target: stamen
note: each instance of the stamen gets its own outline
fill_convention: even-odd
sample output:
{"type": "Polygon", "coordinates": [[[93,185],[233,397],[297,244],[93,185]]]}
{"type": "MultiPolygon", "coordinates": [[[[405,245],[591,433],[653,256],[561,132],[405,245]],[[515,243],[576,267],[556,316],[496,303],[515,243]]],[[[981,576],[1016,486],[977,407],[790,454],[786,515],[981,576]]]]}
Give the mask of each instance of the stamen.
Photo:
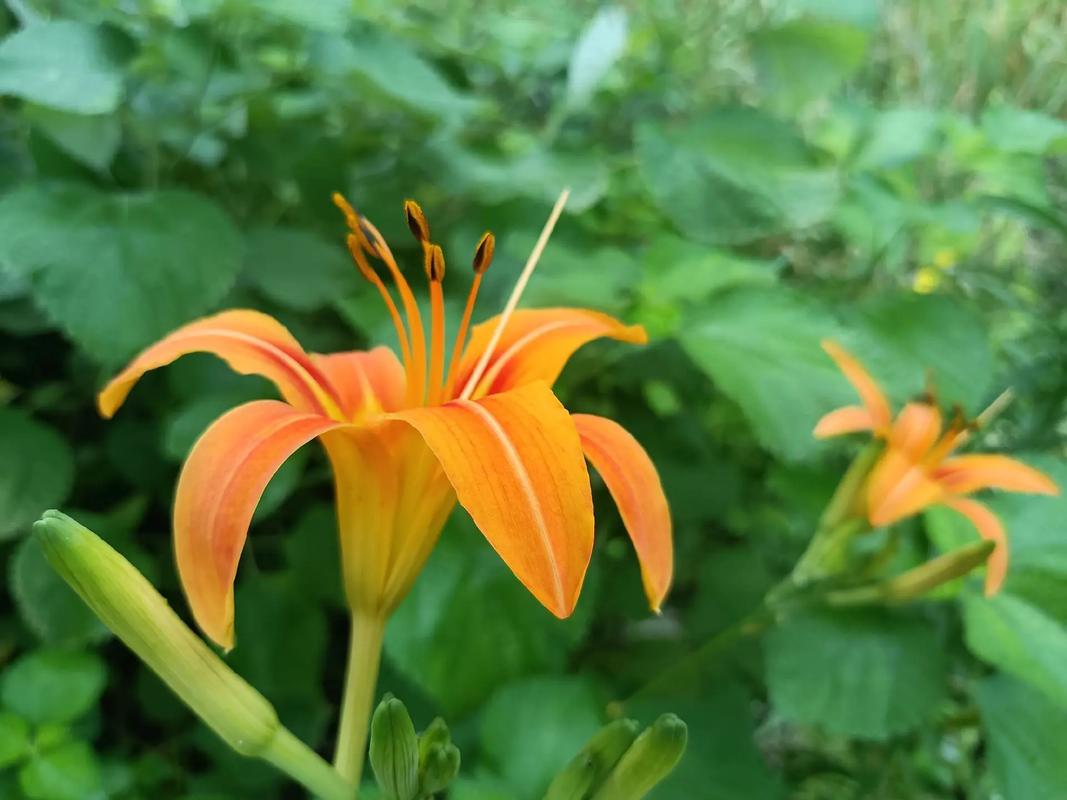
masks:
{"type": "Polygon", "coordinates": [[[500,317],[488,344],[460,395],[460,399],[469,399],[482,377],[511,315],[514,311],[547,244],[549,238],[562,212],[570,193],[569,188],[565,188],[560,194],[522,271],[500,317]]]}
{"type": "Polygon", "coordinates": [[[495,250],[495,239],[492,233],[486,232],[482,237],[475,250],[473,262],[474,276],[450,358],[448,375],[445,384],[443,396],[447,399],[451,399],[458,370],[470,323],[483,276],[491,264],[495,250]]]}
{"type": "Polygon", "coordinates": [[[395,327],[401,349],[405,371],[410,381],[411,363],[411,352],[408,336],[397,308],[386,286],[367,261],[359,237],[351,232],[346,238],[346,244],[362,276],[376,287],[386,306],[395,327]]]}
{"type": "Polygon", "coordinates": [[[409,228],[417,241],[423,244],[429,243],[430,237],[430,231],[428,223],[422,209],[416,201],[407,198],[404,203],[404,210],[407,223],[409,228]]]}
{"type": "Polygon", "coordinates": [[[442,284],[445,268],[443,252],[439,245],[433,244],[427,248],[426,267],[429,284],[431,303],[430,359],[427,403],[434,404],[439,403],[442,386],[445,329],[442,284]]]}
{"type": "Polygon", "coordinates": [[[423,403],[425,388],[426,354],[425,334],[420,313],[411,288],[401,272],[393,255],[384,239],[374,225],[364,217],[360,217],[360,228],[367,237],[375,253],[387,266],[400,294],[411,334],[412,360],[412,370],[408,387],[408,402],[423,403]]]}

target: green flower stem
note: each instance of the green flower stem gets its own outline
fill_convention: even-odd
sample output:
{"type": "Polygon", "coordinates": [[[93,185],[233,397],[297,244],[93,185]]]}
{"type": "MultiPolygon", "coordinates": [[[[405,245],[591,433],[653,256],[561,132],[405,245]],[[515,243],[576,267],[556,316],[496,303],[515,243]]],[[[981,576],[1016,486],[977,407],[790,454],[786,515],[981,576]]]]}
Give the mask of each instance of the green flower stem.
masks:
{"type": "Polygon", "coordinates": [[[280,770],[288,774],[322,800],[354,800],[356,793],[355,787],[349,783],[325,761],[285,728],[279,728],[271,741],[259,756],[280,770]]]}
{"type": "Polygon", "coordinates": [[[345,779],[358,787],[361,777],[380,662],[385,623],[384,618],[356,611],[352,617],[352,629],[340,723],[334,762],[335,768],[345,779]]]}

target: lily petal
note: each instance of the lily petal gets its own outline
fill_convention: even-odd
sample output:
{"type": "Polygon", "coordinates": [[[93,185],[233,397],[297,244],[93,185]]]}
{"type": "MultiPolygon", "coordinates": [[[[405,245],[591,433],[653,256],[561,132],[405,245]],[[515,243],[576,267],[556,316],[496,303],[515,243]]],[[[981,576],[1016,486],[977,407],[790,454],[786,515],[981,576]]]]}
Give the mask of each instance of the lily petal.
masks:
{"type": "Polygon", "coordinates": [[[336,410],[336,402],[327,381],[286,328],[268,315],[248,310],[231,310],[197,320],[178,329],[142,352],[99,393],[98,402],[99,411],[106,419],[113,416],[141,376],[149,371],[169,364],[181,356],[195,352],[210,352],[223,359],[235,371],[244,374],[258,374],[274,382],[285,400],[295,407],[305,410],[326,413],[336,410]]]}
{"type": "Polygon", "coordinates": [[[177,486],[173,518],[177,568],[194,617],[206,635],[226,649],[233,647],[233,581],[253,513],[270,478],[296,449],[322,433],[344,425],[321,415],[301,412],[280,401],[262,400],[241,405],[216,420],[196,442],[183,468],[177,486]]]}
{"type": "Polygon", "coordinates": [[[943,497],[944,492],[941,486],[929,476],[925,470],[899,449],[888,447],[871,471],[867,484],[868,519],[876,527],[885,526],[915,514],[943,497]]]}
{"type": "Polygon", "coordinates": [[[814,437],[822,439],[857,432],[873,430],[874,423],[869,410],[861,406],[846,406],[827,413],[818,422],[813,431],[814,437]]]}
{"type": "Polygon", "coordinates": [[[980,536],[995,543],[995,548],[988,558],[985,585],[985,596],[992,596],[999,591],[1007,575],[1009,552],[1005,529],[997,516],[986,505],[968,498],[953,497],[944,499],[943,504],[964,515],[974,524],[980,536]]]}
{"type": "Polygon", "coordinates": [[[874,432],[879,435],[887,435],[891,420],[891,412],[888,400],[878,384],[857,359],[849,352],[832,340],[825,340],[821,343],[824,350],[835,362],[838,367],[859,394],[865,408],[869,411],[874,432]]]}
{"type": "Polygon", "coordinates": [[[902,409],[894,422],[889,435],[891,446],[902,451],[910,458],[917,461],[925,455],[937,440],[941,432],[942,420],[940,410],[931,403],[919,402],[909,402],[902,409]]]}
{"type": "MultiPolygon", "coordinates": [[[[647,343],[647,335],[641,325],[626,325],[605,314],[589,310],[572,308],[518,310],[511,315],[475,392],[473,397],[502,392],[538,380],[553,384],[574,352],[583,345],[598,338],[607,337],[638,344],[647,343]]],[[[464,352],[455,386],[457,395],[463,389],[494,334],[499,317],[494,317],[472,328],[470,341],[464,352]]]]}
{"type": "Polygon", "coordinates": [[[575,423],[545,383],[537,382],[475,401],[456,400],[439,407],[419,407],[395,413],[390,418],[405,422],[418,431],[440,464],[464,508],[514,574],[546,608],[560,618],[568,617],[575,607],[590,558],[593,541],[593,509],[588,475],[575,423]]]}
{"type": "Polygon", "coordinates": [[[327,377],[337,393],[342,409],[348,418],[352,418],[366,411],[396,411],[403,405],[406,389],[406,375],[403,367],[392,350],[382,345],[369,351],[354,351],[330,354],[311,354],[311,360],[327,377]]]}
{"type": "Polygon", "coordinates": [[[983,489],[992,488],[1015,492],[1056,495],[1060,492],[1057,485],[1044,473],[1010,457],[996,454],[969,454],[945,460],[936,470],[935,477],[948,492],[959,495],[968,494],[983,489]]]}
{"type": "Polygon", "coordinates": [[[612,420],[593,415],[573,414],[573,418],[586,456],[600,474],[615,501],[639,559],[645,591],[653,610],[658,612],[671,584],[673,569],[672,523],[668,505],[658,473],[648,455],[632,435],[612,420]]]}

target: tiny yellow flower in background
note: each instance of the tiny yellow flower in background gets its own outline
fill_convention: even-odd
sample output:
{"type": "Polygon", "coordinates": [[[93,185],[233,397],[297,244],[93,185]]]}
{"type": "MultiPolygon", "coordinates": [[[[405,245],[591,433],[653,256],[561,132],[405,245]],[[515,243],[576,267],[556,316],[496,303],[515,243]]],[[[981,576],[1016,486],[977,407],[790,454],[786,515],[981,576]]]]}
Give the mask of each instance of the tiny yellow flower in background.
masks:
{"type": "Polygon", "coordinates": [[[937,269],[931,266],[922,266],[916,273],[913,280],[913,290],[918,293],[923,294],[929,294],[936,290],[942,283],[942,275],[937,269]]]}
{"type": "Polygon", "coordinates": [[[873,528],[883,527],[911,516],[933,505],[944,505],[968,517],[981,536],[996,544],[987,564],[986,595],[995,594],[1005,579],[1008,563],[1008,544],[1001,520],[986,506],[968,496],[983,489],[1053,495],[1060,491],[1053,481],[1043,473],[1012,458],[997,454],[952,455],[969,437],[974,426],[957,417],[945,427],[940,409],[930,400],[909,401],[894,418],[886,394],[857,359],[835,342],[827,341],[822,345],[860,395],[862,404],[831,411],[818,422],[813,433],[818,439],[867,430],[885,444],[866,480],[864,495],[866,517],[873,528]]]}

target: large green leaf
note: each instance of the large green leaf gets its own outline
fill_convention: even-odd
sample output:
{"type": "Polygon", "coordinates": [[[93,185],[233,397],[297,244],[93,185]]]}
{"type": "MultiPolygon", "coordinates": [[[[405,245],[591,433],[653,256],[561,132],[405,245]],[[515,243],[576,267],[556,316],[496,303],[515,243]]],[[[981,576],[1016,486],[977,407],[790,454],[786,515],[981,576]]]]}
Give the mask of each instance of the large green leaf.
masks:
{"type": "Polygon", "coordinates": [[[504,687],[492,696],[483,712],[480,739],[486,762],[509,784],[517,800],[534,800],[541,797],[554,775],[568,763],[592,734],[603,724],[601,706],[591,685],[581,678],[530,678],[504,687]]]}
{"type": "Polygon", "coordinates": [[[114,45],[108,38],[104,30],[72,21],[35,22],[0,42],[0,94],[12,94],[50,108],[85,114],[104,114],[115,110],[119,104],[122,92],[122,68],[114,45]]]}
{"type": "Polygon", "coordinates": [[[688,123],[667,126],[647,121],[636,129],[636,150],[643,178],[659,208],[688,237],[711,244],[732,244],[748,242],[783,232],[809,227],[828,218],[839,196],[838,176],[833,170],[819,166],[793,126],[751,109],[725,108],[688,123]]]}
{"type": "Polygon", "coordinates": [[[0,200],[0,267],[26,280],[37,303],[85,350],[103,362],[116,363],[191,318],[210,310],[230,286],[240,264],[242,241],[225,214],[210,200],[185,191],[162,191],[126,194],[105,194],[85,186],[70,184],[34,184],[15,191],[0,200]]]}
{"type": "Polygon", "coordinates": [[[515,678],[564,666],[568,654],[584,631],[593,604],[586,596],[571,620],[561,622],[546,611],[514,577],[465,516],[456,513],[411,592],[394,615],[386,633],[386,653],[390,661],[439,703],[448,715],[457,715],[473,708],[497,688],[515,678]]]}
{"type": "Polygon", "coordinates": [[[913,729],[934,715],[947,693],[947,660],[936,630],[919,616],[883,610],[842,611],[812,611],[786,621],[767,636],[767,684],[775,710],[790,721],[819,727],[831,733],[881,741],[913,729]]]}
{"type": "Polygon", "coordinates": [[[809,15],[757,31],[750,42],[761,84],[766,91],[789,107],[796,107],[825,95],[836,88],[860,66],[866,52],[869,36],[865,30],[840,21],[809,15]]]}
{"type": "Polygon", "coordinates": [[[7,708],[37,724],[72,722],[92,708],[103,690],[106,680],[105,666],[98,656],[87,652],[54,650],[38,650],[22,657],[6,670],[0,680],[0,697],[7,708]]]}
{"type": "Polygon", "coordinates": [[[973,594],[965,595],[963,605],[966,643],[974,654],[1004,671],[1035,686],[1067,709],[1067,675],[1062,667],[1067,661],[1067,627],[1027,601],[1005,593],[992,598],[984,598],[973,594]]]}
{"type": "Polygon", "coordinates": [[[622,54],[627,42],[628,30],[628,18],[625,10],[615,6],[605,6],[599,10],[584,29],[571,54],[567,78],[567,103],[574,107],[579,107],[588,101],[603,78],[622,54]]]}
{"type": "Polygon", "coordinates": [[[19,783],[28,800],[103,800],[102,781],[99,767],[92,749],[85,742],[68,742],[53,749],[37,753],[19,772],[19,783]]]}
{"type": "Polygon", "coordinates": [[[79,161],[97,170],[105,170],[113,159],[121,141],[122,131],[119,116],[114,114],[86,115],[52,109],[42,106],[28,106],[23,113],[62,150],[79,161]]]}
{"type": "Polygon", "coordinates": [[[73,479],[73,456],[67,442],[51,428],[16,410],[0,407],[0,539],[8,538],[19,532],[48,508],[58,506],[67,498],[73,479]]]}
{"type": "Polygon", "coordinates": [[[0,712],[0,771],[23,758],[30,750],[29,724],[18,715],[8,712],[0,712]]]}
{"type": "Polygon", "coordinates": [[[249,232],[242,276],[243,280],[259,289],[272,300],[284,306],[302,311],[310,311],[327,306],[348,289],[358,285],[360,278],[345,249],[340,236],[333,242],[328,242],[310,232],[293,228],[258,228],[249,232]]]}
{"type": "Polygon", "coordinates": [[[681,340],[689,355],[714,379],[718,387],[739,404],[763,444],[788,459],[802,458],[816,450],[811,431],[823,413],[851,401],[847,385],[820,346],[821,339],[838,336],[840,329],[827,308],[804,296],[784,289],[743,288],[715,295],[682,331],[681,340]]]}
{"type": "Polygon", "coordinates": [[[988,742],[990,770],[1005,800],[1034,800],[1058,798],[1067,784],[1067,738],[1063,735],[1067,727],[1067,709],[1050,707],[1044,694],[1006,676],[995,676],[985,680],[978,685],[976,694],[988,742]]]}

